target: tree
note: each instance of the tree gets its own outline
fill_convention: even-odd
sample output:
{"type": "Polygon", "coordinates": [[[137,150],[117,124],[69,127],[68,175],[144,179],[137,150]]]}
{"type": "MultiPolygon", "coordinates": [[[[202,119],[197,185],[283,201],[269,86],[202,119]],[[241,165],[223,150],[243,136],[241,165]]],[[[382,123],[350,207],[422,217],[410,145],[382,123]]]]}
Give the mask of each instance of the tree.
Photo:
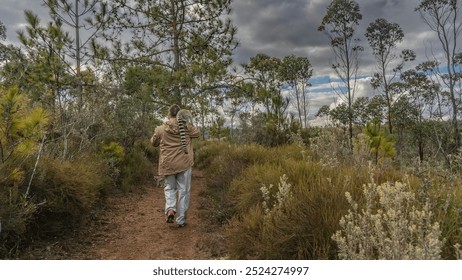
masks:
{"type": "Polygon", "coordinates": [[[26,232],[29,219],[37,209],[36,205],[32,201],[29,195],[29,187],[26,188],[24,182],[30,180],[27,176],[32,176],[25,166],[26,161],[36,153],[39,149],[38,140],[41,139],[42,146],[45,135],[45,127],[48,121],[46,111],[38,106],[32,107],[27,96],[16,87],[5,89],[0,86],[0,206],[0,219],[2,223],[2,243],[6,241],[4,237],[11,233],[22,234],[26,232]]]}
{"type": "Polygon", "coordinates": [[[365,36],[367,37],[377,63],[377,68],[378,72],[375,73],[371,83],[375,89],[379,89],[385,98],[385,102],[387,110],[387,118],[389,133],[393,133],[392,114],[392,105],[395,100],[391,94],[390,87],[396,78],[398,73],[402,70],[405,61],[414,60],[415,56],[414,52],[409,50],[404,50],[401,56],[402,60],[397,63],[393,63],[398,57],[396,54],[396,50],[397,44],[401,42],[404,37],[404,33],[399,25],[395,23],[389,23],[386,19],[380,18],[375,21],[368,26],[365,36]],[[392,73],[390,73],[390,68],[392,68],[392,73]]]}
{"type": "Polygon", "coordinates": [[[82,67],[88,68],[92,65],[88,62],[93,60],[90,46],[92,42],[108,23],[109,19],[108,6],[107,1],[95,0],[43,0],[44,4],[49,9],[49,13],[55,26],[61,27],[66,26],[73,30],[73,37],[66,32],[69,41],[63,47],[63,51],[61,54],[61,58],[66,61],[75,77],[75,85],[76,95],[79,100],[78,106],[80,109],[83,105],[82,87],[84,86],[84,82],[81,77],[82,67]]]}
{"type": "MultiPolygon", "coordinates": [[[[24,77],[25,80],[20,83],[23,88],[32,95],[35,101],[40,101],[44,107],[50,109],[53,114],[56,112],[56,107],[60,105],[63,100],[61,98],[65,95],[69,95],[68,91],[72,85],[72,71],[71,62],[64,60],[67,46],[73,41],[58,22],[49,22],[47,26],[42,25],[39,17],[33,11],[27,10],[24,13],[26,21],[26,25],[25,30],[18,30],[18,37],[22,45],[25,47],[24,52],[26,58],[29,62],[25,65],[28,66],[27,73],[24,77]]],[[[70,94],[77,98],[74,91],[70,94]]]]}
{"type": "MultiPolygon", "coordinates": [[[[245,81],[241,81],[232,86],[226,91],[225,100],[224,112],[230,116],[230,136],[234,138],[235,121],[236,117],[240,117],[240,113],[241,114],[245,113],[251,99],[251,94],[253,91],[253,85],[249,83],[243,82],[245,81]]],[[[241,126],[243,125],[241,121],[241,126]]]]}
{"type": "Polygon", "coordinates": [[[333,0],[327,9],[327,11],[318,30],[325,31],[331,41],[331,46],[335,57],[335,61],[332,66],[336,74],[341,80],[344,86],[338,88],[338,94],[346,104],[347,108],[349,133],[349,142],[350,148],[352,148],[353,130],[353,118],[352,105],[354,101],[354,97],[356,88],[356,78],[358,73],[359,61],[359,56],[363,49],[358,44],[360,40],[355,37],[355,27],[359,25],[359,22],[362,18],[358,4],[352,0],[333,0]]]}
{"type": "Polygon", "coordinates": [[[380,122],[373,122],[371,123],[367,123],[363,131],[363,133],[369,137],[369,146],[371,154],[373,155],[375,164],[378,164],[379,156],[384,157],[389,157],[393,158],[396,153],[394,146],[395,143],[392,136],[384,130],[381,126],[380,122]]]}
{"type": "Polygon", "coordinates": [[[446,151],[450,153],[456,151],[461,145],[458,116],[460,112],[461,95],[462,95],[460,84],[461,66],[462,65],[460,47],[462,27],[461,13],[462,9],[462,1],[458,0],[421,0],[419,5],[416,9],[420,14],[423,20],[429,27],[432,31],[436,32],[437,36],[442,48],[441,55],[444,57],[439,63],[437,58],[439,54],[435,53],[433,59],[435,62],[431,68],[427,68],[438,78],[438,82],[445,88],[447,88],[451,111],[450,117],[452,123],[451,136],[453,140],[453,146],[450,150],[446,151]]]}
{"type": "Polygon", "coordinates": [[[356,99],[352,106],[354,114],[354,119],[355,123],[363,127],[370,122],[381,122],[383,118],[383,104],[382,100],[379,95],[372,98],[364,97],[360,97],[356,99]]]}
{"type": "MultiPolygon", "coordinates": [[[[417,145],[420,162],[424,160],[424,149],[426,141],[431,135],[430,134],[429,120],[434,119],[436,109],[437,93],[441,90],[440,86],[433,82],[425,73],[414,70],[408,70],[403,73],[400,84],[407,93],[406,98],[401,102],[404,104],[396,104],[394,110],[397,111],[401,109],[401,111],[406,110],[407,114],[401,117],[402,126],[406,125],[410,128],[413,138],[413,142],[417,145]]],[[[401,116],[398,112],[396,115],[401,116]]]]}
{"type": "Polygon", "coordinates": [[[0,21],[0,40],[5,40],[6,38],[6,28],[3,23],[4,22],[0,21]]]}
{"type": "MultiPolygon", "coordinates": [[[[13,55],[16,50],[12,45],[8,46],[4,45],[1,41],[5,40],[6,38],[6,28],[0,20],[0,70],[3,70],[6,63],[11,60],[13,55]]],[[[0,81],[4,81],[3,72],[1,76],[0,74],[0,81]]]]}
{"type": "Polygon", "coordinates": [[[19,65],[13,60],[8,69],[16,72],[22,68],[26,68],[18,84],[31,95],[33,100],[41,103],[43,107],[51,112],[49,132],[54,138],[55,147],[47,150],[55,154],[60,154],[62,160],[67,159],[79,154],[84,148],[89,147],[95,135],[89,135],[91,127],[101,124],[104,112],[102,108],[106,105],[108,92],[100,87],[100,79],[88,61],[86,70],[79,70],[78,76],[75,70],[71,51],[74,40],[64,28],[61,18],[55,18],[46,25],[42,25],[38,16],[31,11],[26,10],[25,15],[27,24],[24,30],[18,32],[19,39],[23,46],[26,63],[19,65]]]}
{"type": "Polygon", "coordinates": [[[306,128],[308,125],[308,98],[307,87],[310,85],[308,81],[312,77],[313,69],[310,62],[308,58],[304,57],[297,57],[294,55],[290,55],[282,58],[281,69],[281,79],[287,83],[292,89],[291,94],[292,98],[291,100],[294,104],[296,108],[298,113],[298,117],[300,124],[306,128]]]}
{"type": "Polygon", "coordinates": [[[277,58],[264,54],[258,54],[255,56],[250,58],[250,63],[242,65],[244,69],[244,73],[253,84],[253,98],[255,102],[263,107],[268,118],[277,113],[273,111],[273,101],[279,97],[282,84],[279,74],[279,70],[281,65],[281,60],[277,58]]]}
{"type": "Polygon", "coordinates": [[[280,59],[264,54],[258,54],[250,59],[250,63],[242,65],[247,79],[251,83],[248,89],[252,91],[251,96],[254,109],[262,110],[262,115],[260,116],[257,114],[254,119],[258,120],[257,125],[263,125],[260,135],[256,136],[258,142],[262,144],[273,146],[281,144],[286,141],[288,130],[296,126],[290,122],[292,119],[288,115],[289,98],[282,95],[281,91],[283,82],[280,75],[281,63],[280,59]]]}
{"type": "MultiPolygon", "coordinates": [[[[226,17],[230,12],[231,0],[212,0],[208,1],[196,0],[158,0],[154,1],[138,0],[133,1],[119,0],[113,0],[110,9],[118,12],[113,14],[114,22],[111,29],[106,31],[103,37],[113,43],[111,59],[133,64],[162,66],[171,75],[164,80],[166,93],[154,92],[153,96],[156,102],[164,104],[176,103],[180,105],[191,104],[197,96],[209,89],[215,89],[220,87],[219,78],[224,69],[231,63],[231,53],[237,44],[234,37],[236,30],[226,17]],[[204,73],[212,73],[208,77],[204,73]],[[212,79],[205,82],[204,78],[212,79]],[[127,36],[131,37],[124,41],[127,36]]],[[[107,48],[99,46],[100,53],[110,53],[107,48]]]]}

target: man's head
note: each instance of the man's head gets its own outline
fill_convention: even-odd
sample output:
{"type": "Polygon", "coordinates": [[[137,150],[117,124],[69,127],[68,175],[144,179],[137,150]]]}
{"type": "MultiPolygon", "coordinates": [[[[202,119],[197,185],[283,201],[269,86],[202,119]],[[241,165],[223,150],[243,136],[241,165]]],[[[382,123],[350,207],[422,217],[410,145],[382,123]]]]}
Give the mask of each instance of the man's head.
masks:
{"type": "Polygon", "coordinates": [[[170,106],[169,111],[169,116],[172,117],[176,117],[181,108],[176,104],[172,104],[174,105],[170,106]]]}

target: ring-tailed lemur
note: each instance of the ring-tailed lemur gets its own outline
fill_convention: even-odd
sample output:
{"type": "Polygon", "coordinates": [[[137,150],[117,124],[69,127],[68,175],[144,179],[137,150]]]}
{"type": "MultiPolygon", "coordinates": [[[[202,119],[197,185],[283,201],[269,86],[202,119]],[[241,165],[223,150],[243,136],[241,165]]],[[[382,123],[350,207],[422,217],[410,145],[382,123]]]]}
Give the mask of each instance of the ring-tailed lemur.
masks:
{"type": "Polygon", "coordinates": [[[177,118],[179,129],[180,138],[182,147],[185,154],[188,154],[188,148],[186,144],[186,140],[185,127],[188,123],[192,124],[193,119],[190,111],[185,109],[181,109],[177,114],[176,118],[177,118]]]}

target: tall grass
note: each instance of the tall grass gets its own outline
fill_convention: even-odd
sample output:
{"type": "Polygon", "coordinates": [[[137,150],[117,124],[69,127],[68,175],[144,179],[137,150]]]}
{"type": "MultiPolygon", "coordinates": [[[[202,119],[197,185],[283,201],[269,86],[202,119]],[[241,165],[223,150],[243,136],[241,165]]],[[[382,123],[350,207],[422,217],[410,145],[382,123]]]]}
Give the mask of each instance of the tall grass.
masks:
{"type": "Polygon", "coordinates": [[[426,174],[433,187],[425,187],[425,180],[417,171],[394,167],[389,160],[379,165],[368,163],[365,155],[359,157],[354,153],[349,155],[342,149],[334,149],[330,150],[318,143],[314,146],[318,150],[313,150],[302,145],[293,145],[275,148],[264,148],[256,145],[236,146],[225,144],[208,144],[200,148],[198,159],[208,163],[203,166],[208,177],[208,193],[215,193],[208,198],[215,203],[209,204],[210,212],[226,210],[226,215],[221,215],[220,222],[226,224],[229,258],[236,259],[336,259],[340,257],[338,243],[331,237],[342,228],[340,221],[348,212],[351,206],[344,194],[348,192],[359,207],[365,207],[367,200],[363,194],[363,186],[373,182],[378,186],[390,182],[406,182],[409,192],[413,193],[419,202],[424,196],[420,195],[425,192],[425,200],[430,202],[434,219],[439,221],[441,236],[441,258],[455,258],[455,244],[461,244],[461,198],[459,178],[448,182],[441,174],[426,174]],[[279,202],[281,197],[285,197],[284,202],[279,202]]]}

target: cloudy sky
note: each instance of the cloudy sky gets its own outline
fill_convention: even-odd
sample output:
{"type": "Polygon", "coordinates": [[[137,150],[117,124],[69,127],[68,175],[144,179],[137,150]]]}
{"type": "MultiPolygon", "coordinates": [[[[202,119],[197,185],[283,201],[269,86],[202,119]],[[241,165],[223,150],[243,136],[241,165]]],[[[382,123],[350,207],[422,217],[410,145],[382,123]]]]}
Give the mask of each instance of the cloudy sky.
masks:
{"type": "MultiPolygon", "coordinates": [[[[332,51],[327,38],[325,34],[317,30],[331,0],[234,0],[233,4],[232,21],[238,29],[238,38],[241,46],[235,51],[234,59],[237,64],[248,62],[249,58],[259,53],[263,53],[280,58],[290,54],[309,57],[314,69],[314,76],[312,80],[311,108],[313,112],[322,105],[328,105],[335,101],[336,97],[332,92],[330,83],[325,83],[329,76],[333,78],[334,74],[330,67],[332,60],[332,51]]],[[[405,37],[398,49],[413,49],[417,54],[417,62],[426,61],[426,56],[432,48],[438,48],[435,36],[422,21],[418,12],[414,11],[420,0],[356,0],[359,5],[363,18],[357,30],[357,35],[361,38],[365,51],[361,58],[360,74],[367,77],[360,81],[358,95],[370,95],[372,91],[367,76],[374,71],[374,61],[367,44],[364,34],[367,26],[377,18],[384,18],[391,22],[398,23],[404,31],[405,37]]],[[[42,0],[1,0],[0,19],[7,28],[7,41],[11,43],[17,43],[16,30],[23,28],[24,16],[22,12],[26,9],[30,9],[38,14],[45,20],[48,12],[41,6],[42,0]]]]}

